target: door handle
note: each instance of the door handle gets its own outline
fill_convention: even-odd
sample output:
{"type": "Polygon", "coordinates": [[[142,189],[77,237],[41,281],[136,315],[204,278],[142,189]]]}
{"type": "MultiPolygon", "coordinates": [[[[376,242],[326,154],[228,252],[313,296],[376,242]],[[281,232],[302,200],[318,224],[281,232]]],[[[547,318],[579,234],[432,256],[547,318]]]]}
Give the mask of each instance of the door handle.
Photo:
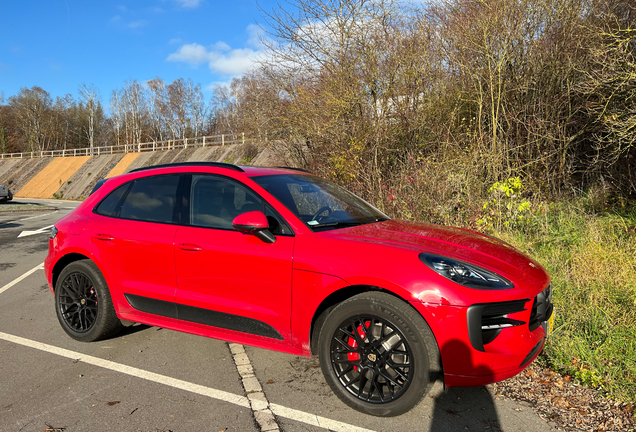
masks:
{"type": "Polygon", "coordinates": [[[194,244],[187,243],[184,243],[176,245],[179,247],[179,248],[185,251],[200,251],[203,249],[199,246],[194,244]]]}
{"type": "Polygon", "coordinates": [[[93,236],[95,239],[105,241],[110,241],[114,240],[114,237],[111,236],[106,234],[97,234],[93,236]]]}

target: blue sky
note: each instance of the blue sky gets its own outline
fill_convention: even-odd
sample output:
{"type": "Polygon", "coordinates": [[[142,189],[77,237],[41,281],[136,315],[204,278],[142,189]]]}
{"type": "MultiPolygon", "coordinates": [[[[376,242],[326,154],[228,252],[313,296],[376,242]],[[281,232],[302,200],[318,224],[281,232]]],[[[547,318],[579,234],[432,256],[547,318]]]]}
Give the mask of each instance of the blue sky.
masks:
{"type": "MultiPolygon", "coordinates": [[[[100,92],[102,102],[106,107],[112,90],[122,87],[127,79],[136,79],[142,82],[158,77],[169,83],[178,78],[189,78],[202,85],[206,97],[211,96],[210,87],[216,83],[228,82],[235,76],[239,76],[250,66],[261,48],[258,42],[258,24],[264,23],[255,0],[143,0],[131,1],[83,0],[1,0],[0,5],[0,91],[5,98],[17,94],[21,87],[39,86],[51,93],[52,98],[69,94],[77,97],[80,84],[94,84],[100,92]]],[[[269,11],[274,2],[270,0],[259,0],[259,5],[269,11]]]]}

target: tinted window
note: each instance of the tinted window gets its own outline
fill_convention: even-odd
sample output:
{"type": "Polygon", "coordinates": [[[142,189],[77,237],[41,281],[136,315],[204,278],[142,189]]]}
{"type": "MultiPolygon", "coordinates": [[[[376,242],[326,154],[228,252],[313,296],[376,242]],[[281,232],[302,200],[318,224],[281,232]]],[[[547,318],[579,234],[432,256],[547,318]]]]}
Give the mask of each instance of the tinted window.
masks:
{"type": "Polygon", "coordinates": [[[262,200],[244,186],[229,180],[220,177],[195,175],[192,178],[190,205],[190,220],[192,225],[206,227],[226,229],[233,229],[232,221],[237,215],[247,212],[263,209],[262,200]]]}
{"type": "Polygon", "coordinates": [[[266,205],[265,214],[268,220],[269,229],[273,234],[278,235],[290,235],[293,233],[291,229],[283,219],[272,209],[266,205]]]}
{"type": "Polygon", "coordinates": [[[130,183],[125,183],[127,184],[122,185],[110,193],[97,207],[96,212],[101,215],[115,217],[118,215],[119,209],[119,204],[121,201],[121,199],[130,185],[130,183]]]}
{"type": "Polygon", "coordinates": [[[124,202],[121,207],[120,218],[132,219],[155,222],[173,223],[175,212],[176,200],[180,176],[159,176],[140,179],[134,182],[124,202]]]}
{"type": "Polygon", "coordinates": [[[269,176],[252,177],[254,181],[274,196],[313,230],[338,228],[371,223],[389,219],[384,214],[360,198],[335,184],[319,177],[311,175],[273,175],[269,176]]]}

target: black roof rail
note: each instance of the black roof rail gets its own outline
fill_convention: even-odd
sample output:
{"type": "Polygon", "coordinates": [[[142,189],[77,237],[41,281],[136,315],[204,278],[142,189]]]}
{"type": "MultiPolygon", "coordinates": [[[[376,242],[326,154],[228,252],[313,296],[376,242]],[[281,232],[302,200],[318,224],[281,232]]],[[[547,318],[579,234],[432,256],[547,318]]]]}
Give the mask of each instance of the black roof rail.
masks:
{"type": "Polygon", "coordinates": [[[292,170],[303,172],[311,174],[315,174],[314,173],[308,170],[300,168],[295,167],[283,166],[277,166],[273,168],[278,168],[292,170]]]}
{"type": "Polygon", "coordinates": [[[202,161],[198,162],[183,162],[163,164],[143,167],[137,168],[128,172],[130,173],[142,171],[150,169],[163,168],[175,167],[188,166],[201,166],[212,167],[225,168],[232,169],[237,171],[244,172],[244,170],[240,167],[232,164],[220,162],[213,162],[202,161]]]}
{"type": "Polygon", "coordinates": [[[108,179],[109,178],[105,178],[98,181],[97,182],[92,190],[89,195],[89,196],[91,195],[101,187],[108,179]]]}

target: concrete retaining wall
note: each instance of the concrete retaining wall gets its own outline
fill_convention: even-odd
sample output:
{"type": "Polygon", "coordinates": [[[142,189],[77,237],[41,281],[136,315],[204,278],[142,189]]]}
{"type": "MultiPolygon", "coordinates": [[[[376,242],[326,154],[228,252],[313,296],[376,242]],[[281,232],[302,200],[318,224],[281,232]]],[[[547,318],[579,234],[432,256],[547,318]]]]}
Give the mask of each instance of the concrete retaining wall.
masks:
{"type": "Polygon", "coordinates": [[[153,165],[191,161],[211,161],[233,163],[240,165],[269,166],[284,165],[284,161],[274,150],[275,142],[265,146],[256,146],[252,144],[243,144],[209,147],[200,147],[165,151],[77,157],[31,159],[18,159],[0,160],[0,184],[8,186],[16,197],[44,198],[59,198],[81,200],[88,196],[98,180],[128,172],[133,169],[153,165]]]}

